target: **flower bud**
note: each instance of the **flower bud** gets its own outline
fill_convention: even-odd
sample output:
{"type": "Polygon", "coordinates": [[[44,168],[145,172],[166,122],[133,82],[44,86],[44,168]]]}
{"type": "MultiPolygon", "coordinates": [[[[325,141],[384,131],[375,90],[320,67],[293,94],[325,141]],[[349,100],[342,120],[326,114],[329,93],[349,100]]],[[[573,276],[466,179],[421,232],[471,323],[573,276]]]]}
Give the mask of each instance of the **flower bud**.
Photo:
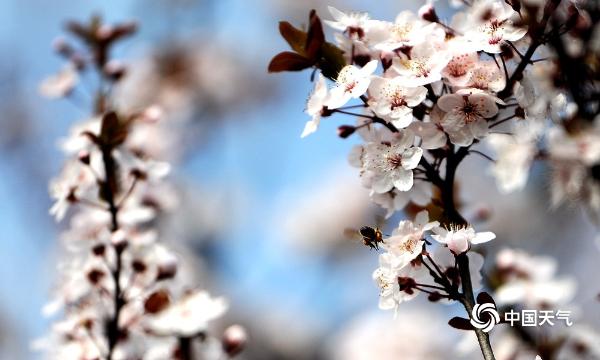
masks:
{"type": "Polygon", "coordinates": [[[114,60],[110,60],[104,67],[103,72],[110,78],[114,81],[118,81],[119,80],[125,75],[126,71],[126,66],[122,63],[114,60]]]}
{"type": "Polygon", "coordinates": [[[110,25],[106,24],[102,24],[97,30],[95,34],[98,40],[102,41],[106,41],[113,37],[114,31],[114,27],[110,25]]]}
{"type": "Polygon", "coordinates": [[[127,246],[127,242],[126,235],[125,231],[124,231],[120,229],[112,233],[111,238],[111,242],[114,246],[117,252],[122,252],[127,246]]]}
{"type": "Polygon", "coordinates": [[[158,313],[167,308],[170,304],[170,297],[167,291],[163,289],[156,291],[148,296],[144,302],[144,308],[145,312],[150,314],[154,314],[158,313]]]}
{"type": "Polygon", "coordinates": [[[246,330],[242,326],[238,325],[232,325],[225,330],[223,336],[222,343],[223,349],[228,356],[232,357],[240,353],[244,348],[248,338],[246,330]]]}
{"type": "Polygon", "coordinates": [[[90,163],[90,155],[89,151],[83,150],[81,150],[78,155],[78,158],[80,162],[86,165],[89,165],[90,163]]]}
{"type": "Polygon", "coordinates": [[[439,17],[438,17],[432,4],[429,3],[424,5],[419,9],[418,14],[422,19],[427,21],[436,23],[439,22],[439,17]]]}
{"type": "Polygon", "coordinates": [[[345,139],[346,138],[353,134],[355,132],[356,128],[355,126],[347,125],[342,125],[337,128],[338,136],[345,139]]]}
{"type": "Polygon", "coordinates": [[[164,113],[162,108],[158,105],[152,105],[147,108],[141,113],[141,117],[143,121],[149,122],[152,123],[157,122],[163,117],[164,113]]]}
{"type": "Polygon", "coordinates": [[[55,51],[61,55],[66,57],[70,57],[73,53],[73,49],[72,48],[63,37],[59,37],[53,40],[52,46],[55,51]]]}

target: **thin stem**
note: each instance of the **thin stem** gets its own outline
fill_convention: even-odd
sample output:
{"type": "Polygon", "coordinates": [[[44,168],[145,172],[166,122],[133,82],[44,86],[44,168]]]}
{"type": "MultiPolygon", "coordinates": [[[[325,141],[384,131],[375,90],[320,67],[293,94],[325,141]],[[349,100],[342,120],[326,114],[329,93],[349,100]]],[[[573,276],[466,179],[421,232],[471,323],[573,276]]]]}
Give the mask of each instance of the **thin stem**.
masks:
{"type": "MultiPolygon", "coordinates": [[[[446,169],[446,176],[444,180],[442,191],[442,199],[446,221],[446,225],[463,225],[468,223],[458,211],[454,199],[454,181],[457,168],[461,161],[466,157],[469,152],[470,147],[461,147],[455,153],[452,145],[448,153],[446,169]]],[[[471,275],[469,265],[469,260],[466,253],[464,253],[456,256],[462,287],[462,295],[459,299],[470,317],[475,303],[471,279],[471,275]]],[[[488,334],[479,329],[475,328],[474,330],[476,334],[481,351],[485,360],[495,360],[488,334]]]]}
{"type": "MultiPolygon", "coordinates": [[[[472,313],[475,302],[473,292],[471,280],[471,276],[468,257],[466,253],[462,253],[456,257],[457,259],[459,271],[461,278],[462,289],[463,293],[462,302],[470,318],[472,313]]],[[[482,329],[474,328],[480,347],[482,353],[485,360],[496,360],[489,339],[489,335],[481,330],[482,329]]]]}
{"type": "Polygon", "coordinates": [[[445,291],[446,291],[446,288],[440,286],[425,284],[417,283],[416,286],[429,288],[434,289],[445,291]]]}
{"type": "Polygon", "coordinates": [[[496,122],[490,125],[489,128],[491,128],[495,127],[499,125],[516,117],[516,115],[512,115],[508,117],[507,117],[496,122]]]}
{"type": "Polygon", "coordinates": [[[123,204],[131,194],[135,188],[139,179],[136,175],[133,180],[130,186],[125,194],[120,200],[117,206],[119,208],[121,208],[123,204]]]}
{"type": "Polygon", "coordinates": [[[354,116],[361,117],[365,118],[372,119],[373,117],[369,115],[361,114],[354,113],[338,109],[333,109],[335,110],[330,110],[334,113],[339,113],[354,116]]]}
{"type": "Polygon", "coordinates": [[[512,92],[513,87],[516,81],[517,81],[521,78],[524,71],[531,62],[533,56],[538,47],[543,44],[544,40],[543,37],[546,27],[551,15],[562,0],[547,0],[542,18],[530,34],[531,40],[532,40],[525,54],[521,57],[521,61],[510,77],[507,81],[504,89],[497,94],[499,98],[504,99],[508,97],[512,92]]]}
{"type": "Polygon", "coordinates": [[[492,162],[496,162],[496,160],[495,160],[486,154],[480,151],[476,150],[469,150],[469,153],[474,153],[479,155],[492,162]]]}
{"type": "MultiPolygon", "coordinates": [[[[119,319],[122,308],[125,304],[122,294],[120,283],[120,278],[122,266],[122,254],[123,248],[118,245],[115,247],[116,259],[116,263],[111,273],[115,287],[113,297],[113,315],[108,324],[107,334],[108,338],[108,352],[107,359],[112,360],[113,353],[121,334],[119,327],[119,319]]],[[[105,181],[102,184],[103,194],[109,206],[109,210],[111,217],[111,232],[119,230],[118,215],[118,208],[115,203],[116,175],[116,164],[112,153],[112,149],[105,146],[102,150],[102,155],[106,177],[105,181]]]]}
{"type": "Polygon", "coordinates": [[[193,356],[192,343],[193,338],[191,337],[180,337],[179,339],[178,337],[179,347],[179,352],[178,350],[179,359],[184,360],[193,360],[193,356]]]}

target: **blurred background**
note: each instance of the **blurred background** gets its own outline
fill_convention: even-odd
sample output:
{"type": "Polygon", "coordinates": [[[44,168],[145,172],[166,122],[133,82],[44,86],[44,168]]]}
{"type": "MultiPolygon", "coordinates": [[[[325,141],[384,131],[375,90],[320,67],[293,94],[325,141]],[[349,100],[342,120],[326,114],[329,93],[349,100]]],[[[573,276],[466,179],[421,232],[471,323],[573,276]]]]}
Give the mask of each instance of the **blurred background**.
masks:
{"type": "MultiPolygon", "coordinates": [[[[30,342],[46,333],[50,322],[40,314],[57,279],[56,264],[61,255],[58,235],[61,229],[47,213],[51,203],[47,191],[48,181],[59,172],[63,158],[56,145],[73,123],[87,117],[86,93],[75,94],[70,100],[51,101],[38,95],[39,81],[61,69],[61,60],[53,53],[52,42],[62,33],[65,20],[86,20],[98,13],[109,23],[132,19],[139,22],[139,32],[119,47],[115,56],[131,66],[122,90],[123,107],[159,102],[176,118],[169,160],[175,163],[173,180],[183,202],[165,223],[168,243],[185,251],[187,259],[201,286],[229,299],[231,306],[226,321],[240,323],[250,330],[250,346],[242,357],[250,359],[397,359],[400,352],[422,346],[420,358],[446,358],[443,351],[463,337],[445,324],[461,308],[430,305],[422,299],[403,306],[397,319],[377,309],[378,291],[370,277],[377,264],[377,254],[343,236],[343,228],[375,224],[379,210],[369,205],[368,192],[360,186],[357,172],[347,164],[346,157],[356,139],[342,140],[336,137],[336,126],[353,121],[348,118],[327,118],[317,133],[301,141],[305,102],[312,87],[309,72],[268,75],[265,68],[273,55],[288,48],[277,30],[277,21],[285,19],[297,25],[305,23],[310,9],[315,7],[323,19],[330,18],[326,6],[369,11],[374,18],[392,20],[400,10],[417,10],[419,2],[339,0],[326,2],[281,0],[111,0],[77,1],[5,0],[0,3],[0,223],[0,359],[37,359],[43,356],[30,350],[30,342]],[[437,334],[434,339],[422,340],[431,334],[437,334]]],[[[539,166],[525,192],[500,197],[483,159],[471,157],[461,169],[461,187],[471,191],[462,197],[470,212],[489,208],[492,217],[483,226],[499,236],[486,250],[490,256],[501,247],[518,247],[533,253],[557,257],[559,273],[575,277],[579,284],[574,302],[592,327],[600,324],[597,296],[599,291],[597,230],[577,207],[548,211],[546,169],[539,166]]],[[[400,215],[389,220],[388,227],[397,225],[400,215]]],[[[450,358],[472,356],[458,353],[450,358]]]]}

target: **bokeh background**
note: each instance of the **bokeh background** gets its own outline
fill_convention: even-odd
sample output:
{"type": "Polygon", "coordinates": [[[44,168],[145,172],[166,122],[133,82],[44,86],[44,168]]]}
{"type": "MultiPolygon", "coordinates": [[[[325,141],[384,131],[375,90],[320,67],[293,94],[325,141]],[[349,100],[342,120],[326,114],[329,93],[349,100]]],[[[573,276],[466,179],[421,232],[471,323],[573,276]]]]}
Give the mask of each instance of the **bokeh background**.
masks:
{"type": "MultiPolygon", "coordinates": [[[[59,171],[63,158],[55,145],[73,123],[87,117],[85,92],[70,100],[52,101],[39,96],[38,83],[63,65],[50,46],[68,19],[85,20],[98,13],[108,22],[136,19],[141,27],[137,35],[121,44],[115,56],[131,65],[131,80],[123,94],[146,92],[147,97],[137,101],[151,101],[153,96],[169,96],[186,121],[175,160],[174,180],[185,201],[165,224],[173,236],[165,241],[187,251],[190,265],[199,276],[199,285],[230,299],[231,308],[226,321],[241,323],[250,330],[250,344],[245,359],[384,359],[371,349],[395,355],[407,346],[436,346],[443,349],[461,340],[462,335],[444,324],[460,308],[429,305],[424,299],[403,306],[396,321],[389,312],[377,311],[378,291],[370,277],[377,263],[377,255],[342,235],[344,227],[374,224],[379,211],[369,205],[367,191],[360,186],[357,172],[346,163],[346,156],[356,139],[341,140],[335,136],[338,125],[352,121],[348,118],[326,119],[317,133],[302,141],[299,136],[306,120],[303,109],[311,87],[308,72],[268,75],[265,70],[272,55],[288,47],[278,34],[277,21],[285,19],[295,24],[305,23],[309,10],[315,7],[322,18],[329,18],[326,4],[343,9],[367,10],[376,18],[391,20],[403,9],[417,10],[418,2],[339,0],[330,2],[279,0],[87,0],[3,0],[0,4],[0,320],[0,359],[37,359],[43,356],[30,350],[30,342],[47,332],[50,322],[40,314],[58,277],[55,268],[61,254],[58,236],[62,225],[56,225],[46,211],[51,204],[47,191],[48,181],[59,171]],[[150,64],[164,64],[164,76],[144,83],[144,71],[150,64]]],[[[486,249],[490,254],[507,245],[558,258],[560,274],[572,275],[580,282],[575,300],[588,324],[600,325],[597,230],[577,207],[548,211],[546,169],[538,165],[525,192],[501,197],[486,170],[488,164],[480,158],[470,158],[460,170],[466,211],[491,210],[490,220],[482,225],[497,233],[498,239],[486,249]]],[[[388,226],[396,225],[401,215],[390,220],[388,226]]]]}

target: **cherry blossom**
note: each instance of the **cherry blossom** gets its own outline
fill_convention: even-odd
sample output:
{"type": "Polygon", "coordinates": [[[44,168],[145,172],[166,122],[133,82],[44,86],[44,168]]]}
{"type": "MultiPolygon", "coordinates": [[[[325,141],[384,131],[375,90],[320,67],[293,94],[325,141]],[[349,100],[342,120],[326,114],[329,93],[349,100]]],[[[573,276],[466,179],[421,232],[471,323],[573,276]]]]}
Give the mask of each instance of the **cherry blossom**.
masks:
{"type": "Polygon", "coordinates": [[[442,74],[448,83],[452,86],[466,86],[470,79],[473,71],[479,59],[477,52],[461,52],[460,54],[454,55],[443,70],[442,74]]]}
{"type": "Polygon", "coordinates": [[[428,214],[425,209],[417,214],[414,222],[407,220],[402,220],[398,226],[393,232],[391,236],[385,239],[382,246],[389,254],[393,255],[392,262],[401,267],[414,259],[421,254],[424,243],[423,239],[425,231],[426,232],[440,225],[438,221],[429,222],[428,214]]]}
{"type": "Polygon", "coordinates": [[[401,191],[407,191],[411,189],[413,185],[413,170],[417,167],[423,152],[421,148],[413,146],[414,140],[414,135],[409,131],[404,131],[400,137],[396,137],[393,142],[370,142],[364,145],[361,158],[361,164],[364,172],[363,177],[367,186],[371,188],[376,193],[385,193],[395,188],[401,191]]]}
{"type": "Polygon", "coordinates": [[[492,240],[496,238],[495,234],[491,232],[475,232],[472,226],[458,227],[452,227],[449,229],[439,226],[432,229],[433,233],[432,238],[437,241],[447,246],[453,253],[458,254],[466,252],[470,248],[471,244],[481,244],[492,240]]]}
{"type": "Polygon", "coordinates": [[[372,97],[369,101],[369,105],[377,115],[389,120],[398,128],[406,128],[413,120],[411,108],[417,106],[426,98],[427,90],[425,87],[421,86],[411,88],[407,88],[403,86],[404,81],[401,77],[397,77],[390,79],[378,77],[374,77],[369,87],[369,92],[372,97]]]}
{"type": "Polygon", "coordinates": [[[476,50],[481,50],[490,53],[496,54],[501,52],[500,46],[507,41],[516,41],[521,39],[527,33],[526,29],[515,27],[512,21],[512,17],[518,17],[518,13],[512,9],[510,5],[504,2],[492,0],[477,0],[467,13],[459,13],[453,19],[452,24],[468,38],[476,46],[476,50]]]}
{"type": "Polygon", "coordinates": [[[325,79],[323,75],[319,73],[314,89],[309,98],[307,104],[306,113],[312,118],[306,124],[301,136],[302,138],[307,136],[316,131],[318,128],[323,110],[328,96],[328,91],[325,79]]]}
{"type": "Polygon", "coordinates": [[[442,121],[442,126],[447,133],[454,144],[462,146],[467,146],[471,144],[474,139],[480,139],[486,136],[488,132],[488,126],[487,119],[495,116],[498,112],[498,108],[493,97],[480,93],[469,94],[471,95],[452,94],[444,95],[439,99],[437,104],[441,110],[447,112],[442,121]]]}
{"type": "Polygon", "coordinates": [[[537,309],[561,307],[567,304],[573,298],[576,288],[576,281],[569,277],[556,277],[557,262],[552,258],[543,256],[533,256],[521,250],[504,249],[496,255],[496,270],[500,276],[500,285],[496,291],[495,298],[501,304],[523,304],[529,308],[537,309]]]}
{"type": "Polygon", "coordinates": [[[415,181],[413,187],[408,191],[401,191],[394,189],[386,193],[375,193],[371,194],[371,200],[386,210],[386,218],[391,217],[395,212],[400,211],[405,208],[408,203],[410,202],[420,206],[426,206],[431,200],[433,193],[431,184],[423,181],[415,181]]]}
{"type": "Polygon", "coordinates": [[[47,78],[40,84],[39,88],[40,94],[49,98],[59,98],[67,96],[73,91],[79,80],[79,75],[74,66],[70,64],[63,68],[60,72],[47,78]]]}
{"type": "Polygon", "coordinates": [[[336,82],[337,86],[331,89],[328,101],[324,104],[330,109],[336,109],[346,104],[351,98],[358,98],[366,92],[369,86],[371,79],[371,75],[376,69],[378,61],[372,60],[363,67],[359,68],[353,65],[348,65],[343,68],[338,75],[336,82]]]}
{"type": "Polygon", "coordinates": [[[403,53],[400,56],[393,59],[392,68],[398,76],[400,76],[405,86],[410,86],[414,87],[429,84],[442,79],[442,72],[451,59],[450,53],[444,50],[442,43],[426,41],[417,45],[410,49],[410,56],[403,53]]]}
{"type": "Polygon", "coordinates": [[[414,46],[422,42],[429,36],[435,36],[441,39],[444,39],[444,31],[440,26],[434,23],[428,23],[419,18],[412,11],[403,11],[397,15],[394,23],[385,23],[385,32],[388,36],[382,41],[374,46],[374,48],[383,51],[392,52],[402,47],[409,47],[414,46]]]}
{"type": "Polygon", "coordinates": [[[371,20],[367,13],[355,12],[345,13],[332,6],[328,6],[328,9],[335,21],[325,20],[325,23],[334,29],[344,32],[351,38],[360,40],[365,36],[365,32],[368,27],[371,20]]]}
{"type": "Polygon", "coordinates": [[[206,330],[207,325],[213,320],[221,316],[227,309],[227,302],[222,298],[213,298],[205,291],[194,291],[180,299],[177,303],[170,305],[167,309],[163,310],[149,320],[148,325],[151,330],[160,334],[168,335],[191,336],[196,335],[206,330]]]}
{"type": "Polygon", "coordinates": [[[496,179],[500,192],[507,193],[522,189],[526,184],[529,174],[529,170],[537,152],[535,138],[528,136],[522,132],[518,132],[514,135],[500,134],[492,134],[487,138],[487,142],[490,146],[498,155],[495,162],[491,167],[491,172],[496,179]]]}
{"type": "Polygon", "coordinates": [[[496,92],[500,91],[505,87],[506,81],[504,74],[495,62],[491,61],[478,61],[471,70],[467,82],[463,85],[468,88],[473,88],[490,92],[496,92]]]}
{"type": "Polygon", "coordinates": [[[417,263],[410,263],[402,267],[397,267],[395,263],[393,255],[389,253],[379,255],[379,267],[373,272],[372,276],[380,290],[379,307],[381,310],[397,309],[400,304],[416,297],[419,293],[415,288],[416,283],[426,279],[427,275],[427,269],[423,266],[417,263]]]}

